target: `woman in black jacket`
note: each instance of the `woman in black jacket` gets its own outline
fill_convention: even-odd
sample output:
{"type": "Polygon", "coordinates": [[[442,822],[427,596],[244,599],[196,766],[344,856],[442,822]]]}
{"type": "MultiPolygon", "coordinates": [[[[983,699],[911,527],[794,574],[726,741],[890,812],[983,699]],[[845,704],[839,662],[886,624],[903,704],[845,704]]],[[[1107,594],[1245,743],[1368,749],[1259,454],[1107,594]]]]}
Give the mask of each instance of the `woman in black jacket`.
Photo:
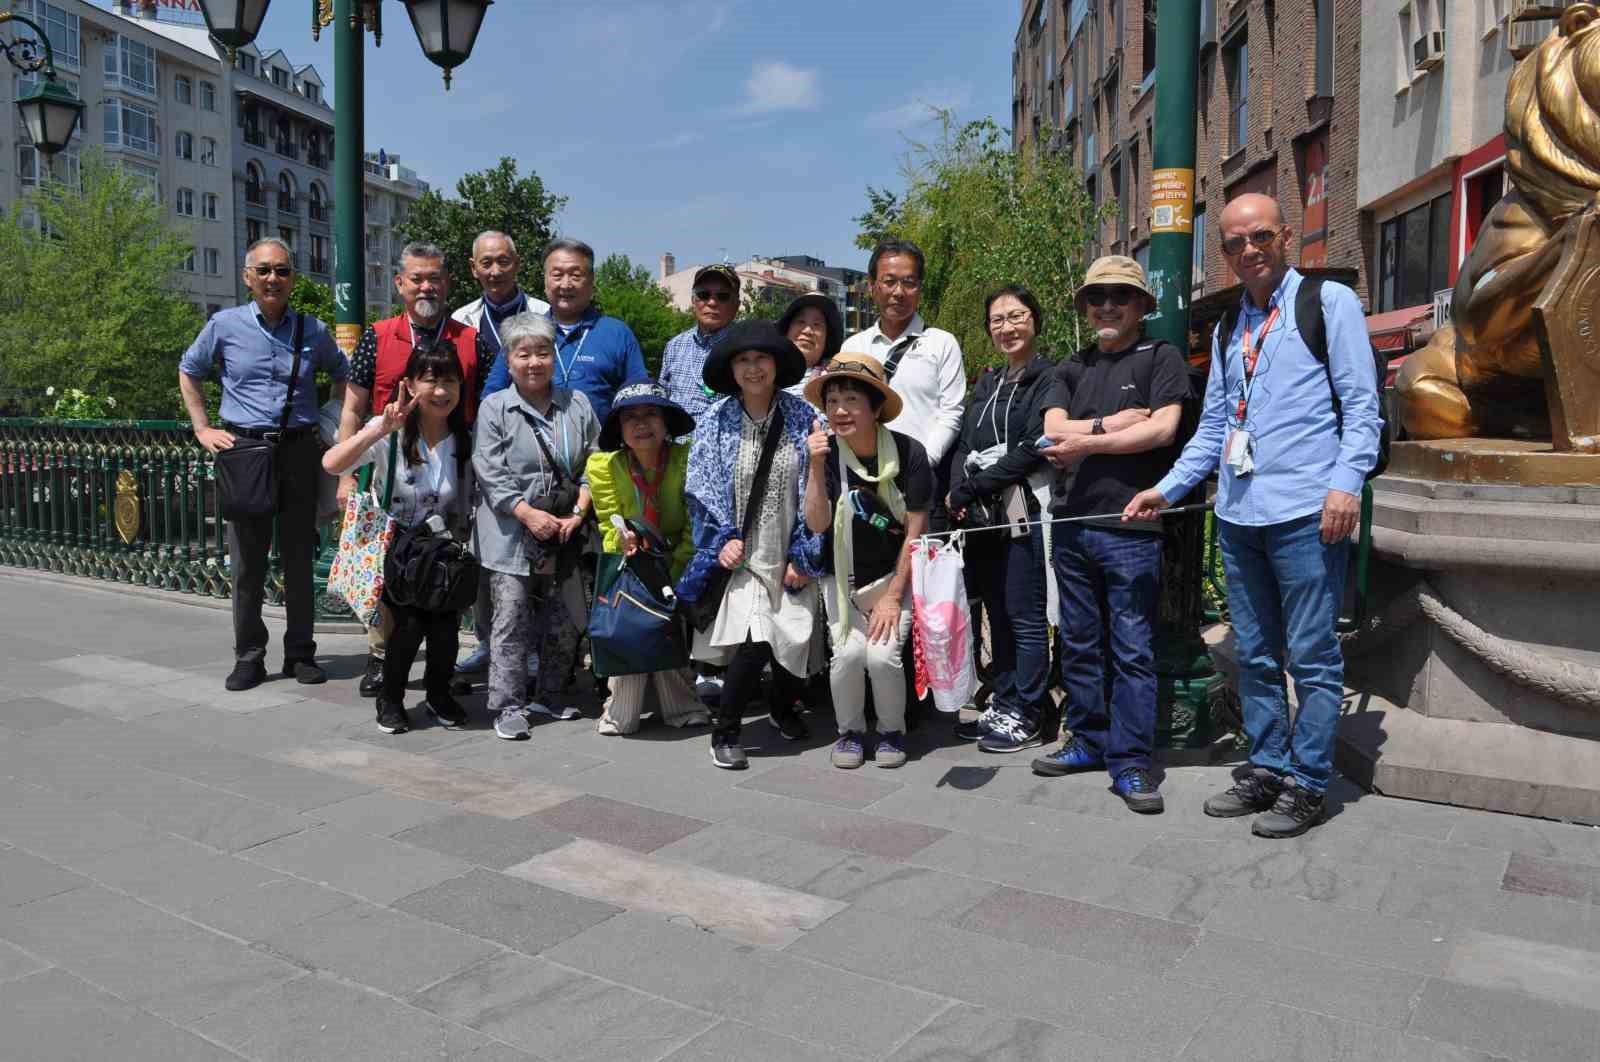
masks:
{"type": "Polygon", "coordinates": [[[969,526],[1010,522],[1015,528],[982,532],[971,539],[965,562],[973,573],[990,625],[992,659],[989,706],[976,721],[958,725],[957,733],[988,752],[1015,752],[1041,745],[1040,721],[1052,714],[1048,691],[1049,658],[1048,587],[1050,577],[1045,530],[1038,522],[1047,502],[1052,471],[1036,450],[1055,365],[1035,351],[1043,314],[1035,297],[1021,285],[1008,285],[987,296],[984,315],[992,341],[1006,359],[1004,366],[986,370],[979,378],[968,401],[952,467],[949,510],[969,526]]]}

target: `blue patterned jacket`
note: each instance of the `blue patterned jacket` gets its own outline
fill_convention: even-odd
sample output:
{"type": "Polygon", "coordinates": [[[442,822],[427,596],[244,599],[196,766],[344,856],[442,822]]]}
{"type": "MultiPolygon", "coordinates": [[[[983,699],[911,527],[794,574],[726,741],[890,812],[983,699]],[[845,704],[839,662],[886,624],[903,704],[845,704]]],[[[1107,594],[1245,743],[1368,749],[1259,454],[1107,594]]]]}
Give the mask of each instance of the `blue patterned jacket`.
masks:
{"type": "MultiPolygon", "coordinates": [[[[696,551],[678,584],[677,595],[688,602],[698,600],[713,569],[719,565],[718,554],[729,540],[740,537],[740,527],[734,519],[735,466],[741,433],[743,410],[737,399],[722,398],[699,418],[690,451],[686,489],[696,551]]],[[[774,396],[784,416],[781,444],[795,448],[798,475],[786,486],[770,481],[767,489],[789,489],[796,492],[796,522],[791,534],[788,558],[801,573],[813,577],[822,576],[821,553],[823,536],[810,532],[804,518],[804,492],[808,462],[806,439],[817,412],[806,400],[781,390],[774,396]]]]}

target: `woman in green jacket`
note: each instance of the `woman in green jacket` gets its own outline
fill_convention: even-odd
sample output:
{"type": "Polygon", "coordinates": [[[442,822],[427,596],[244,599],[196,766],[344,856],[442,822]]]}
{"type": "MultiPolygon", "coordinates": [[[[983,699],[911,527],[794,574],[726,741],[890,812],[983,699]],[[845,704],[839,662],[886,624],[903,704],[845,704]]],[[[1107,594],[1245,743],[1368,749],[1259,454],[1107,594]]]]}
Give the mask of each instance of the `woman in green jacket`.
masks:
{"type": "MultiPolygon", "coordinates": [[[[665,389],[648,378],[629,382],[617,392],[598,440],[598,451],[588,458],[586,472],[595,512],[603,534],[603,551],[610,555],[630,555],[640,547],[636,534],[613,527],[613,515],[650,527],[666,543],[669,574],[675,584],[695,551],[685,492],[689,445],[673,441],[692,434],[695,420],[671,399],[665,389]]],[[[688,668],[615,677],[609,679],[611,695],[596,728],[601,735],[625,735],[637,731],[648,686],[653,679],[663,721],[672,726],[706,725],[710,718],[694,694],[692,672],[688,668]]]]}

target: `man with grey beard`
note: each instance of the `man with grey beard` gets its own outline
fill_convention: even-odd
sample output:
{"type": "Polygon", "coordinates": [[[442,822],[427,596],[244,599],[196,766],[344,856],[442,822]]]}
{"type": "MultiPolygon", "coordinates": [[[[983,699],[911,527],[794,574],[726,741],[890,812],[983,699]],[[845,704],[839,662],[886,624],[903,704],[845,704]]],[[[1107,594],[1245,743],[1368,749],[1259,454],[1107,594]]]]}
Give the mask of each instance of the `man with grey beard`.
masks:
{"type": "MultiPolygon", "coordinates": [[[[377,322],[365,330],[350,364],[350,379],[346,389],[338,437],[341,442],[357,433],[370,417],[381,412],[390,401],[414,349],[452,347],[460,360],[467,387],[463,402],[469,426],[475,417],[477,402],[494,356],[475,328],[454,320],[446,313],[448,282],[443,253],[436,245],[413,242],[404,248],[395,278],[395,286],[405,308],[398,316],[377,322]]],[[[359,690],[363,696],[376,696],[382,684],[382,665],[388,622],[381,608],[378,620],[369,631],[369,659],[359,690]]],[[[353,486],[353,477],[342,477],[339,490],[341,508],[353,486]]]]}

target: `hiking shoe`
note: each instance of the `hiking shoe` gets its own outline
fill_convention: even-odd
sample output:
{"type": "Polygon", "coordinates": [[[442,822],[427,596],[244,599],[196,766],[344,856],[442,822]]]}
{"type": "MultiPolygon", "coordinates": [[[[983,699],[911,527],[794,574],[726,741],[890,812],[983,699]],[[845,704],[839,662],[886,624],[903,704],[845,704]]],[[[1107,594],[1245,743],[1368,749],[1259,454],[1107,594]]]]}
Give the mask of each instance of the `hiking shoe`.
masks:
{"type": "Polygon", "coordinates": [[[864,763],[864,748],[861,734],[853,731],[847,731],[839,736],[830,754],[830,759],[833,766],[842,769],[857,769],[864,763]]]}
{"type": "Polygon", "coordinates": [[[489,666],[490,652],[487,641],[480,641],[475,649],[467,656],[456,663],[454,667],[455,674],[460,675],[476,674],[485,672],[489,666]]]}
{"type": "Polygon", "coordinates": [[[282,672],[285,677],[292,678],[299,684],[307,685],[324,684],[328,679],[325,671],[310,658],[298,660],[285,661],[282,672]]]}
{"type": "Polygon", "coordinates": [[[782,709],[774,709],[770,714],[770,720],[783,738],[789,741],[800,741],[808,739],[811,735],[809,728],[800,713],[797,705],[782,709]]]}
{"type": "Polygon", "coordinates": [[[1037,775],[1052,777],[1085,771],[1103,769],[1104,760],[1075,738],[1067,738],[1053,753],[1034,759],[1031,764],[1032,771],[1037,775]]]}
{"type": "Polygon", "coordinates": [[[735,742],[718,741],[713,743],[710,750],[711,758],[717,767],[730,770],[743,770],[747,768],[748,762],[742,746],[735,742]]]}
{"type": "Polygon", "coordinates": [[[889,731],[879,734],[874,756],[876,767],[888,769],[901,767],[907,760],[904,736],[903,732],[889,731]]]}
{"type": "Polygon", "coordinates": [[[380,697],[377,701],[376,718],[378,729],[389,734],[401,734],[410,730],[408,718],[403,707],[400,703],[385,700],[380,697]]]}
{"type": "Polygon", "coordinates": [[[1214,817],[1238,817],[1272,809],[1284,782],[1274,773],[1263,768],[1251,768],[1247,773],[1237,779],[1230,788],[1207,799],[1203,807],[1205,814],[1214,817]]]}
{"type": "Polygon", "coordinates": [[[954,729],[955,735],[962,740],[977,741],[988,735],[993,728],[1005,716],[995,708],[990,707],[986,709],[973,720],[966,722],[958,723],[954,729]]]}
{"type": "Polygon", "coordinates": [[[527,740],[530,736],[531,728],[526,712],[518,708],[506,708],[499,713],[494,726],[496,736],[506,740],[527,740]]]}
{"type": "Polygon", "coordinates": [[[262,662],[239,660],[225,680],[225,690],[239,692],[251,689],[265,681],[267,676],[265,668],[262,662]]]}
{"type": "Polygon", "coordinates": [[[1038,728],[1008,715],[1003,715],[978,742],[978,746],[982,751],[992,753],[1011,753],[1042,746],[1038,728]]]}
{"type": "Polygon", "coordinates": [[[1140,814],[1155,814],[1164,811],[1164,801],[1157,784],[1149,771],[1140,767],[1128,767],[1118,774],[1113,781],[1111,789],[1123,799],[1130,809],[1140,814]]]}
{"type": "Polygon", "coordinates": [[[358,687],[359,694],[364,697],[377,697],[382,690],[383,682],[383,660],[369,654],[364,673],[358,687]]]}
{"type": "Polygon", "coordinates": [[[1300,835],[1321,821],[1325,812],[1325,797],[1288,781],[1282,787],[1271,809],[1257,817],[1252,824],[1252,834],[1268,838],[1287,838],[1300,835]]]}
{"type": "Polygon", "coordinates": [[[566,721],[580,718],[581,713],[577,708],[569,706],[550,706],[535,700],[526,706],[526,711],[554,720],[566,721]]]}
{"type": "Polygon", "coordinates": [[[428,697],[421,706],[433,719],[437,725],[449,729],[459,729],[467,724],[467,715],[464,709],[453,697],[447,693],[428,697]]]}

